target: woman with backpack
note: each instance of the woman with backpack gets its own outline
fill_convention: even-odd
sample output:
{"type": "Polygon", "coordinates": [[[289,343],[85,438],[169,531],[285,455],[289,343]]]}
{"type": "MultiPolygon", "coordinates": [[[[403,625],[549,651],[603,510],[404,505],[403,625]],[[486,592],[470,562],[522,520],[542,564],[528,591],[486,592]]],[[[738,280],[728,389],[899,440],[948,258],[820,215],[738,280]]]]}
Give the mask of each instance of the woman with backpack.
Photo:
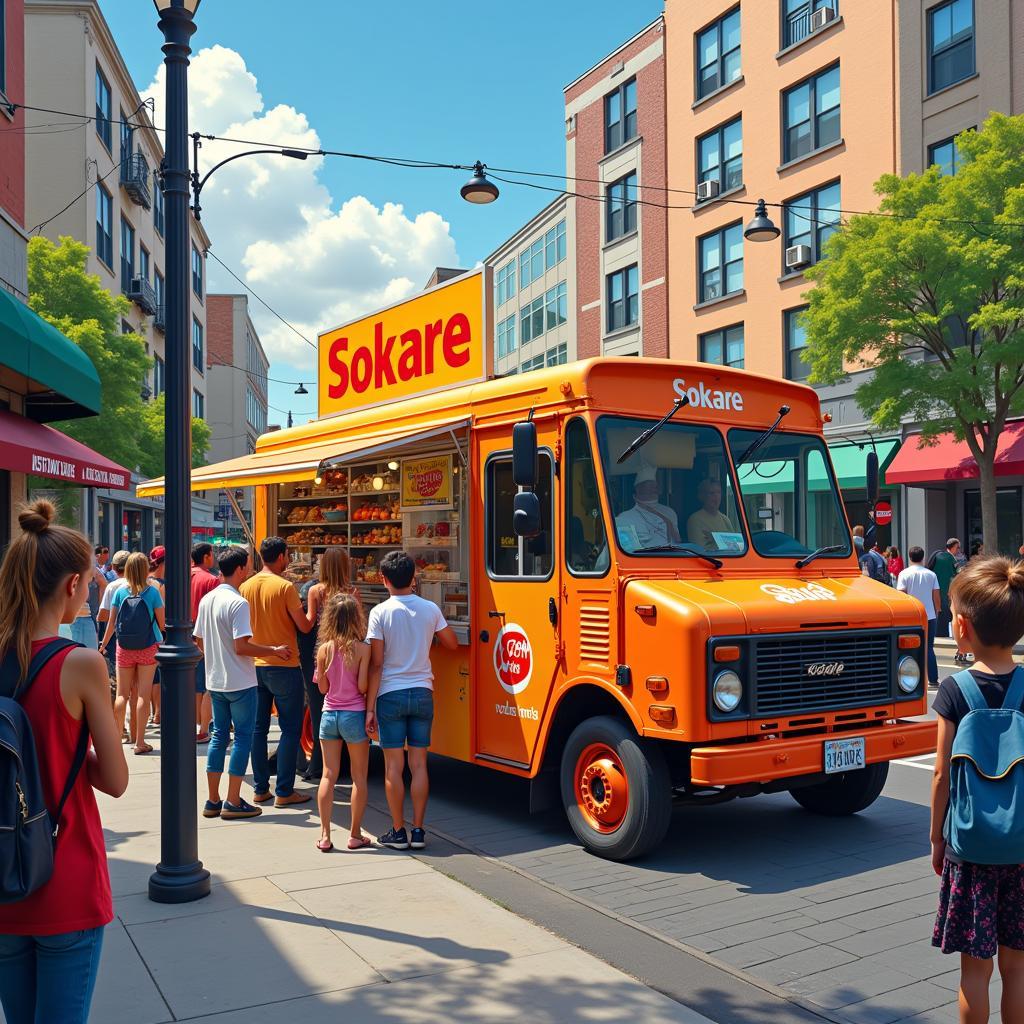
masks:
{"type": "Polygon", "coordinates": [[[136,552],[129,556],[125,566],[124,578],[128,583],[114,595],[111,604],[111,614],[100,649],[102,655],[116,630],[117,642],[116,665],[117,680],[114,713],[119,734],[123,726],[126,708],[134,690],[135,706],[133,752],[137,755],[149,753],[154,748],[146,742],[145,735],[156,667],[156,655],[165,621],[163,602],[159,592],[147,579],[150,563],[144,554],[136,552]]]}
{"type": "Polygon", "coordinates": [[[128,772],[109,700],[109,682],[101,655],[58,639],[60,625],[72,623],[87,597],[94,552],[82,534],[53,523],[55,512],[50,502],[39,501],[19,512],[20,534],[9,545],[0,570],[0,688],[5,696],[13,695],[29,720],[35,749],[46,754],[35,759],[50,823],[59,827],[49,879],[20,900],[5,887],[0,905],[0,999],[8,1024],[34,1024],[39,1021],[84,1024],[88,1019],[105,927],[114,917],[102,826],[93,789],[120,798],[128,785],[128,772]],[[84,765],[75,775],[73,769],[78,751],[85,755],[84,765]]]}
{"type": "Polygon", "coordinates": [[[932,867],[941,878],[939,908],[931,943],[946,953],[961,953],[960,1014],[961,1024],[987,1024],[989,1017],[989,987],[996,955],[1002,982],[1001,1016],[1005,1024],[1017,1024],[1024,1019],[1024,712],[1024,671],[1013,660],[1013,647],[1024,632],[1024,563],[996,557],[975,559],[953,579],[950,590],[952,629],[959,648],[974,654],[973,666],[943,680],[933,703],[938,717],[937,751],[931,803],[932,867]]]}

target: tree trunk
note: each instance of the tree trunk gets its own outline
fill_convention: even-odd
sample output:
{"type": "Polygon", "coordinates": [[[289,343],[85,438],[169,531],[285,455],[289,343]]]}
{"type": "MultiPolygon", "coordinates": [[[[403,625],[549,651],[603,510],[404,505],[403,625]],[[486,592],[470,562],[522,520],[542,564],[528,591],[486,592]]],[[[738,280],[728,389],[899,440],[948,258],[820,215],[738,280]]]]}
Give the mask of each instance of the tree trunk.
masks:
{"type": "Polygon", "coordinates": [[[983,447],[980,457],[976,459],[979,469],[983,543],[985,553],[993,555],[998,553],[997,487],[994,468],[995,444],[983,447]]]}

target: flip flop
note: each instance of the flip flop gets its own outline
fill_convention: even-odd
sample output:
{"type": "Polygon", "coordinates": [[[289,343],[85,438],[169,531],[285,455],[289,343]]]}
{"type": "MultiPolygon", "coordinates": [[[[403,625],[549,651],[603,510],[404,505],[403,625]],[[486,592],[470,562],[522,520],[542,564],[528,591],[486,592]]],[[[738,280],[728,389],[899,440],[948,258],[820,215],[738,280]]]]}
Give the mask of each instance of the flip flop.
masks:
{"type": "Polygon", "coordinates": [[[347,848],[351,851],[353,851],[367,847],[372,845],[372,841],[367,837],[364,836],[357,839],[353,837],[348,840],[347,848]]]}
{"type": "Polygon", "coordinates": [[[147,754],[152,752],[154,748],[147,744],[141,749],[133,748],[133,754],[137,756],[147,754]]]}
{"type": "Polygon", "coordinates": [[[319,851],[323,853],[331,852],[334,849],[333,844],[329,839],[322,838],[317,842],[316,846],[319,851]]]}

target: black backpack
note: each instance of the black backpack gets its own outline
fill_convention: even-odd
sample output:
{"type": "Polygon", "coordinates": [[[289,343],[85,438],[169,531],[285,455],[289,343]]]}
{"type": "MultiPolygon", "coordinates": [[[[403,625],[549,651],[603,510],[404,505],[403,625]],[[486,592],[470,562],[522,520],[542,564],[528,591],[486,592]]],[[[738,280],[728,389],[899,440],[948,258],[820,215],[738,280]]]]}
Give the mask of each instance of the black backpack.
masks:
{"type": "Polygon", "coordinates": [[[144,591],[136,595],[128,594],[119,607],[116,622],[116,635],[118,647],[127,650],[144,650],[154,645],[153,632],[154,617],[143,596],[144,591]]]}
{"type": "Polygon", "coordinates": [[[45,805],[35,743],[29,719],[20,703],[40,671],[55,655],[68,648],[83,646],[67,639],[54,639],[32,657],[26,679],[18,685],[19,665],[15,652],[9,652],[0,669],[0,903],[11,903],[24,899],[48,882],[53,872],[55,850],[63,809],[86,758],[89,736],[87,722],[83,719],[71,768],[54,816],[50,815],[45,805]]]}
{"type": "Polygon", "coordinates": [[[865,569],[869,577],[887,585],[891,585],[890,576],[885,558],[873,549],[864,554],[860,562],[862,568],[865,569]]]}

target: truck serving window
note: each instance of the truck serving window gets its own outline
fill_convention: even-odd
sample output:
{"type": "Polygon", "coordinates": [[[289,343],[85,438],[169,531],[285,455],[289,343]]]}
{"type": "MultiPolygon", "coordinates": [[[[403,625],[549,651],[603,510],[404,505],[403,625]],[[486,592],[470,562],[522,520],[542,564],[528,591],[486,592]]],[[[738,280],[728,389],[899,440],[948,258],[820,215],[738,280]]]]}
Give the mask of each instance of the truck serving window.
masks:
{"type": "Polygon", "coordinates": [[[486,529],[488,570],[491,576],[501,578],[548,578],[551,574],[553,562],[552,501],[552,463],[549,453],[541,452],[539,456],[539,476],[536,491],[541,507],[542,532],[536,537],[528,540],[517,537],[513,529],[513,500],[519,488],[513,482],[511,457],[500,457],[489,460],[486,467],[486,529]]]}
{"type": "MultiPolygon", "coordinates": [[[[842,512],[833,474],[827,458],[824,442],[819,437],[778,432],[769,437],[748,460],[737,468],[738,482],[754,548],[761,555],[799,558],[825,546],[840,545],[840,550],[821,557],[837,559],[849,558],[850,537],[842,512]]],[[[761,432],[755,430],[733,429],[728,436],[733,459],[739,459],[761,432]]]]}
{"type": "Polygon", "coordinates": [[[634,439],[657,421],[605,416],[598,421],[597,432],[600,457],[614,520],[614,530],[620,549],[629,554],[685,558],[706,553],[720,559],[745,554],[747,542],[721,434],[713,428],[669,421],[644,445],[621,464],[616,460],[634,439]]]}
{"type": "Polygon", "coordinates": [[[566,511],[565,534],[566,562],[570,571],[577,575],[602,575],[609,569],[609,555],[593,457],[586,424],[582,419],[574,419],[568,426],[565,433],[565,505],[566,511]]]}

